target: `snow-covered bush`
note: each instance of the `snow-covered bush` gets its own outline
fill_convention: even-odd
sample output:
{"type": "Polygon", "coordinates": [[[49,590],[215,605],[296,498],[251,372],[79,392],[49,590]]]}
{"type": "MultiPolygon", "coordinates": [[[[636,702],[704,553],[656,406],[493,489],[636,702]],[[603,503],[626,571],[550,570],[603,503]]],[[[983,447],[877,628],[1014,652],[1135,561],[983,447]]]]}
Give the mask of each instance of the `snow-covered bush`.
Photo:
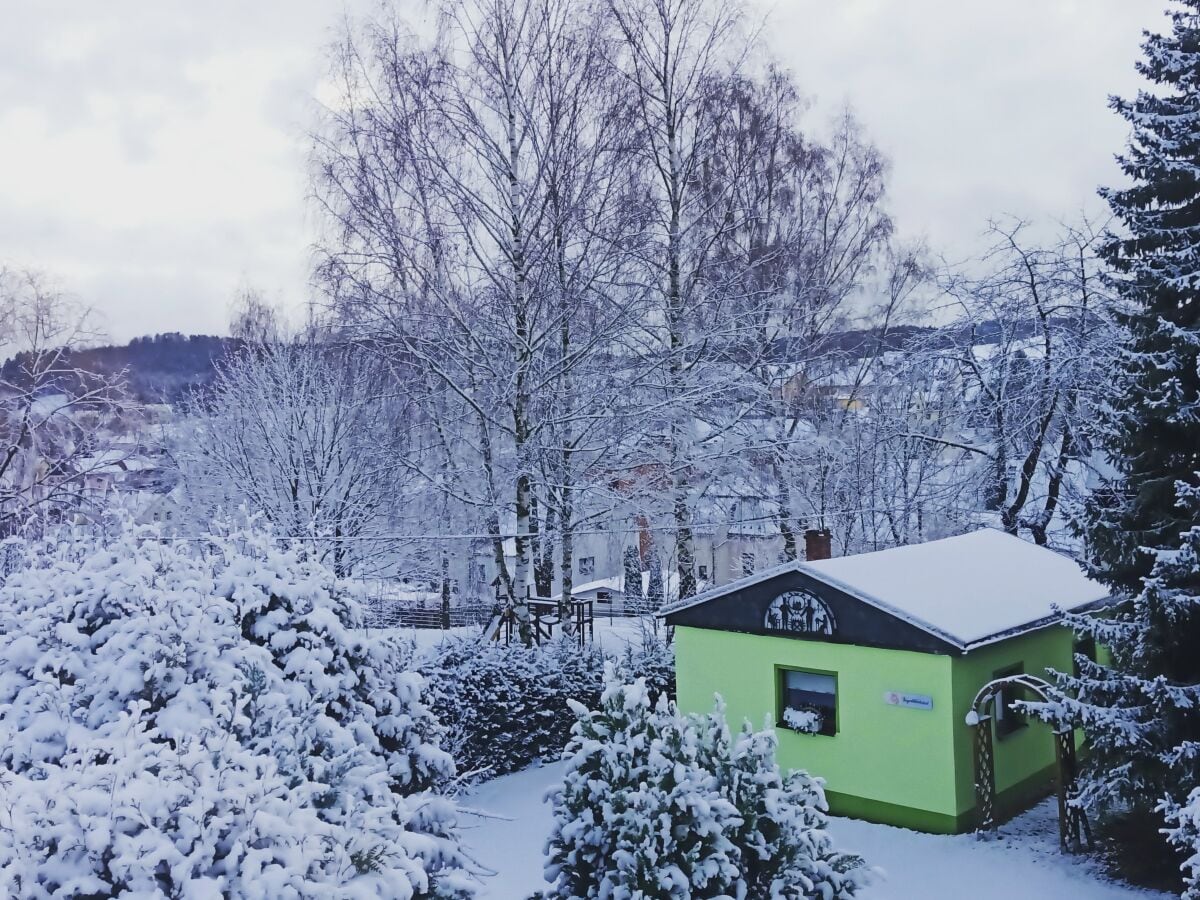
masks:
{"type": "MultiPolygon", "coordinates": [[[[604,688],[605,654],[592,644],[582,649],[572,639],[559,639],[541,647],[527,648],[521,645],[482,644],[473,639],[447,639],[418,665],[429,685],[426,700],[445,730],[444,746],[452,753],[463,774],[492,777],[560,756],[576,718],[568,703],[573,700],[590,707],[598,704],[604,688]]],[[[649,639],[640,646],[627,648],[615,661],[623,678],[644,678],[652,693],[674,695],[674,667],[670,647],[649,639]]]]}
{"type": "Polygon", "coordinates": [[[462,773],[494,776],[521,769],[536,761],[556,756],[568,739],[573,718],[566,704],[568,698],[588,699],[597,694],[603,664],[600,651],[561,640],[539,648],[485,644],[469,639],[447,639],[419,667],[428,684],[427,702],[445,729],[445,746],[453,754],[462,773]]]}
{"type": "Polygon", "coordinates": [[[775,761],[775,734],[745,729],[733,740],[720,708],[708,716],[683,716],[664,696],[652,707],[644,682],[624,685],[614,681],[607,686],[595,712],[574,704],[577,721],[565,754],[567,770],[563,786],[551,792],[555,819],[545,876],[552,885],[549,898],[721,898],[786,900],[852,898],[863,882],[862,860],[835,850],[826,829],[825,802],[821,784],[800,771],[783,778],[775,761]]]}
{"type": "Polygon", "coordinates": [[[454,807],[437,789],[454,774],[452,759],[437,746],[437,722],[422,705],[420,676],[397,670],[387,645],[353,632],[357,604],[341,595],[328,570],[273,547],[264,536],[245,535],[187,547],[127,531],[102,548],[66,543],[46,549],[0,588],[0,619],[8,626],[0,638],[0,894],[16,897],[344,898],[470,897],[473,884],[456,836],[454,807]]]}
{"type": "Polygon", "coordinates": [[[672,701],[676,695],[675,661],[673,647],[653,634],[646,633],[640,642],[627,644],[624,650],[615,660],[617,678],[629,683],[640,679],[644,679],[651,704],[655,704],[661,695],[672,701]]]}

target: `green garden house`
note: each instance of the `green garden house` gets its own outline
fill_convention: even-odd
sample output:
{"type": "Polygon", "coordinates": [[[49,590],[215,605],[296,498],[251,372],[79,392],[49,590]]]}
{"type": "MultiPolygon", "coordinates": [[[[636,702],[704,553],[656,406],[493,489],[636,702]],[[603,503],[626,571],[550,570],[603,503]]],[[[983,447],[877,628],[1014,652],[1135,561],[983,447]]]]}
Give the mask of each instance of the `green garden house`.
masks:
{"type": "Polygon", "coordinates": [[[1107,590],[1089,579],[1071,559],[993,529],[983,529],[966,535],[854,556],[796,562],[765,571],[668,606],[661,615],[674,627],[679,707],[688,712],[711,711],[716,693],[724,697],[729,722],[771,723],[778,729],[780,765],[788,769],[802,768],[824,779],[832,813],[941,833],[962,832],[977,825],[975,780],[976,728],[990,728],[996,814],[1005,817],[1049,791],[1056,773],[1055,737],[1046,725],[1027,720],[1008,704],[1019,698],[1016,686],[997,695],[989,716],[967,718],[979,690],[997,679],[1023,674],[1047,677],[1047,670],[1070,671],[1077,648],[1058,611],[1091,608],[1106,602],[1107,590]]]}

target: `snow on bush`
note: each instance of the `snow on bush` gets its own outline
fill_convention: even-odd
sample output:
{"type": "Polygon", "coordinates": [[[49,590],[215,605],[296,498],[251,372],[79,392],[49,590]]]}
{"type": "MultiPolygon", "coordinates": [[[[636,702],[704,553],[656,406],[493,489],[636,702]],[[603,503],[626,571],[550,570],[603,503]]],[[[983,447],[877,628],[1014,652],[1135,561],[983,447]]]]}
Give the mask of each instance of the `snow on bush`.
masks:
{"type": "Polygon", "coordinates": [[[772,731],[756,732],[747,727],[734,739],[726,726],[721,705],[709,716],[681,715],[666,697],[652,705],[643,681],[627,685],[611,681],[594,712],[574,703],[577,721],[565,754],[567,770],[563,786],[551,792],[555,823],[549,843],[546,877],[552,884],[548,898],[734,898],[741,899],[852,898],[864,882],[862,860],[835,850],[825,829],[827,808],[820,783],[801,771],[783,778],[775,761],[775,737],[772,731]]]}
{"type": "Polygon", "coordinates": [[[357,605],[340,594],[328,570],[274,547],[265,536],[241,535],[193,548],[127,530],[100,547],[66,543],[44,549],[0,587],[0,738],[0,895],[18,897],[333,898],[470,897],[474,882],[457,840],[454,806],[437,791],[453,774],[453,760],[439,748],[437,722],[421,704],[422,679],[398,669],[388,645],[353,632],[357,605]]]}
{"type": "MultiPolygon", "coordinates": [[[[427,701],[446,731],[444,743],[466,776],[491,777],[522,769],[536,762],[560,758],[576,718],[569,705],[570,700],[596,707],[604,689],[605,655],[593,644],[581,649],[572,639],[559,639],[541,647],[527,648],[521,645],[482,644],[472,639],[447,639],[418,665],[429,685],[427,701]]],[[[653,693],[673,696],[675,688],[672,650],[662,642],[649,638],[641,645],[627,647],[621,656],[612,659],[625,679],[644,678],[653,693]]]]}

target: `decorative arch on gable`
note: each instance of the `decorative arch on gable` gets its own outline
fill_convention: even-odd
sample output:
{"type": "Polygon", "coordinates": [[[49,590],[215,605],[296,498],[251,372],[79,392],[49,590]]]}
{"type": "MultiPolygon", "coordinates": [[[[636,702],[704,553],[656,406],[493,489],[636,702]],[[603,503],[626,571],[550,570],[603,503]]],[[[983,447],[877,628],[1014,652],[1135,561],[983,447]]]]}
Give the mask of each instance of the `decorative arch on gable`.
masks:
{"type": "Polygon", "coordinates": [[[836,633],[837,627],[836,617],[827,602],[810,591],[801,589],[788,591],[777,596],[768,606],[763,622],[764,629],[771,631],[832,636],[836,633]]]}

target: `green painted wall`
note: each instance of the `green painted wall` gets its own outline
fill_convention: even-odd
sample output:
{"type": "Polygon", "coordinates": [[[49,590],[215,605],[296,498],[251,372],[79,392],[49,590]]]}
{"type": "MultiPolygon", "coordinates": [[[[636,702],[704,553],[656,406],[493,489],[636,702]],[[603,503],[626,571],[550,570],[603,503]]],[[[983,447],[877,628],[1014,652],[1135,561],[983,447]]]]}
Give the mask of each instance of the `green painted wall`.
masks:
{"type": "MultiPolygon", "coordinates": [[[[958,813],[966,813],[974,809],[973,729],[965,725],[965,717],[978,690],[999,671],[1020,663],[1026,674],[1047,678],[1046,668],[1070,672],[1073,661],[1073,636],[1068,628],[1052,627],[979,648],[953,660],[953,684],[958,813]]],[[[1000,812],[1013,811],[1026,799],[1044,789],[1054,772],[1055,758],[1054,741],[1050,728],[1032,719],[1027,726],[1005,737],[994,736],[996,783],[1000,812]]]]}
{"type": "MultiPolygon", "coordinates": [[[[1073,637],[1067,629],[1055,627],[994,644],[958,657],[680,626],[675,634],[679,708],[688,712],[710,712],[715,694],[723,695],[731,728],[748,719],[754,726],[775,725],[777,666],[837,673],[838,681],[838,732],[835,736],[809,735],[778,728],[780,766],[803,769],[824,778],[833,812],[944,833],[973,827],[974,791],[973,731],[964,721],[975,693],[1000,670],[1021,662],[1026,673],[1043,676],[1046,668],[1069,669],[1073,637]],[[932,711],[889,706],[883,699],[890,690],[932,697],[932,711]]],[[[997,787],[1001,812],[1045,788],[1054,766],[1053,738],[1046,727],[1036,722],[995,743],[997,787]]]]}
{"type": "Polygon", "coordinates": [[[679,708],[690,713],[712,711],[714,693],[724,696],[729,724],[736,729],[746,719],[756,727],[776,724],[776,666],[837,672],[838,732],[835,736],[801,734],[779,728],[779,762],[784,768],[802,768],[825,779],[834,812],[901,822],[940,831],[952,830],[959,803],[955,778],[953,721],[945,714],[952,701],[951,659],[947,656],[684,627],[678,627],[675,636],[679,708]],[[932,696],[934,710],[915,710],[886,705],[883,695],[891,690],[932,696]],[[872,812],[854,798],[903,809],[872,812]]]}

